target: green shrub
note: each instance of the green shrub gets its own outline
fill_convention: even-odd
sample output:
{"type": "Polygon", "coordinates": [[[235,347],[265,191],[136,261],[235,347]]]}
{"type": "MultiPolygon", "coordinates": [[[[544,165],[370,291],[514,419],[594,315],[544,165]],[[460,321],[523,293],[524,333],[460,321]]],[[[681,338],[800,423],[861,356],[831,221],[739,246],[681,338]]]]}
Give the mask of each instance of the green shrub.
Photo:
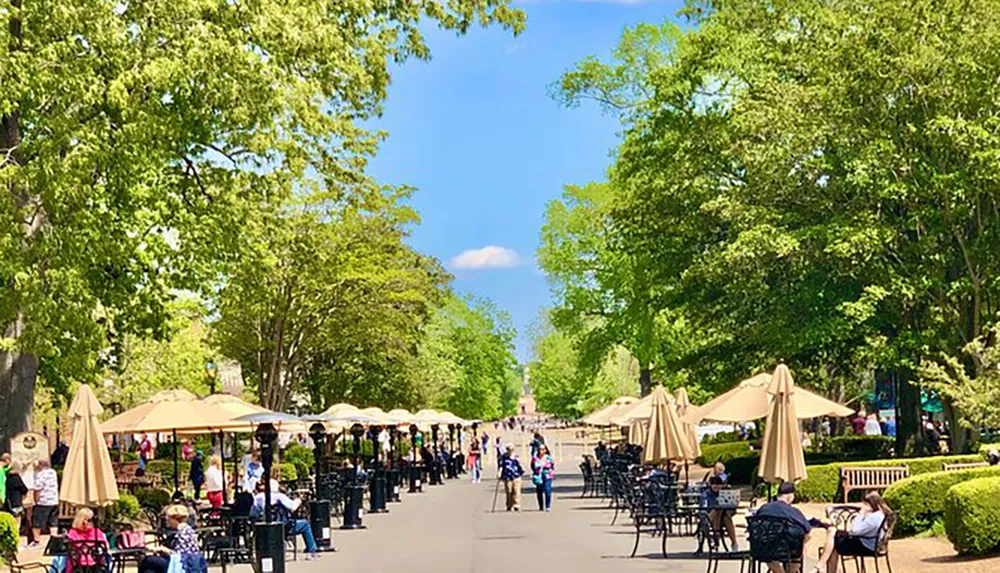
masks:
{"type": "Polygon", "coordinates": [[[145,508],[150,508],[158,511],[170,503],[171,494],[168,490],[160,488],[142,488],[135,491],[135,497],[139,506],[145,508]]]}
{"type": "Polygon", "coordinates": [[[119,499],[108,507],[108,517],[113,521],[129,521],[138,518],[140,513],[140,503],[136,496],[126,493],[119,493],[119,499]]]}
{"type": "Polygon", "coordinates": [[[997,511],[996,500],[1000,498],[1000,478],[993,477],[970,480],[953,486],[949,489],[945,499],[944,510],[945,532],[959,554],[983,555],[994,550],[1000,545],[1000,512],[997,511]]]}
{"type": "MultiPolygon", "coordinates": [[[[169,484],[172,488],[174,479],[174,463],[172,459],[158,459],[150,461],[146,465],[146,472],[160,475],[165,485],[169,484]]],[[[179,460],[177,465],[180,476],[179,482],[183,484],[187,482],[191,466],[190,462],[179,460]]]]}
{"type": "Polygon", "coordinates": [[[297,475],[302,476],[308,476],[310,468],[314,466],[315,460],[313,450],[305,447],[295,442],[291,442],[281,453],[281,458],[282,462],[293,464],[297,475]]]}
{"type": "Polygon", "coordinates": [[[726,463],[726,469],[729,479],[729,483],[736,485],[752,485],[759,481],[757,474],[760,459],[758,454],[754,454],[731,459],[726,463]]]}
{"type": "Polygon", "coordinates": [[[705,444],[701,446],[702,455],[696,459],[696,463],[705,467],[709,467],[720,461],[726,464],[733,459],[747,456],[751,454],[750,443],[745,441],[738,441],[736,442],[730,442],[711,444],[705,444]]]}
{"type": "MultiPolygon", "coordinates": [[[[796,487],[798,498],[803,501],[824,502],[840,501],[842,497],[840,485],[840,468],[844,466],[855,467],[871,467],[908,466],[911,476],[940,471],[943,463],[965,463],[981,461],[981,455],[965,455],[963,456],[938,456],[932,457],[846,462],[840,462],[823,465],[807,466],[808,479],[798,483],[796,487]]],[[[859,499],[865,492],[856,491],[851,494],[859,499]]]]}
{"type": "Polygon", "coordinates": [[[711,436],[705,436],[701,443],[703,445],[729,443],[741,441],[740,433],[736,431],[731,432],[720,432],[711,436]]]}
{"type": "MultiPolygon", "coordinates": [[[[275,472],[275,478],[281,481],[294,481],[299,478],[295,465],[291,463],[278,463],[273,466],[272,471],[275,472]]],[[[305,473],[303,477],[307,477],[309,473],[305,473]]]]}
{"type": "Polygon", "coordinates": [[[909,477],[894,484],[885,491],[885,500],[890,507],[899,514],[895,531],[902,534],[911,534],[930,529],[936,520],[940,520],[943,516],[945,498],[949,489],[954,485],[977,478],[990,477],[1000,477],[1000,466],[946,472],[940,471],[927,473],[909,477]]]}
{"type": "Polygon", "coordinates": [[[886,436],[848,435],[829,438],[824,444],[829,453],[833,454],[838,460],[848,461],[855,460],[875,460],[891,458],[893,455],[894,439],[886,436]]]}
{"type": "Polygon", "coordinates": [[[19,522],[11,515],[4,512],[0,512],[0,560],[10,563],[16,558],[18,550],[19,540],[19,522]]]}

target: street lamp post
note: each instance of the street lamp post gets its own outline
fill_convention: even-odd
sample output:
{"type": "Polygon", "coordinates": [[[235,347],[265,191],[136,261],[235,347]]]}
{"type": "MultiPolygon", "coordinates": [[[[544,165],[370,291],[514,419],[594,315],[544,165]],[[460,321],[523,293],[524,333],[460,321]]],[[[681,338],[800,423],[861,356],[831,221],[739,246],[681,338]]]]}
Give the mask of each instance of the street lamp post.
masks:
{"type": "Polygon", "coordinates": [[[205,374],[210,386],[210,394],[214,394],[216,389],[217,369],[216,363],[210,359],[205,363],[205,374]]]}
{"type": "Polygon", "coordinates": [[[326,439],[326,427],[321,423],[317,422],[310,426],[309,433],[314,445],[314,458],[315,492],[314,500],[310,502],[310,524],[318,547],[322,550],[329,550],[332,546],[332,538],[330,528],[330,502],[322,482],[323,468],[323,450],[326,439]]]}
{"type": "Polygon", "coordinates": [[[398,448],[394,448],[394,443],[398,438],[399,432],[395,426],[390,426],[388,430],[389,432],[389,447],[390,445],[388,464],[387,497],[387,502],[397,502],[401,501],[400,495],[401,477],[399,469],[396,463],[395,454],[398,448]]]}
{"type": "Polygon", "coordinates": [[[272,522],[271,491],[270,483],[271,469],[273,464],[274,448],[278,433],[271,423],[261,423],[257,428],[254,434],[255,439],[259,442],[264,472],[265,485],[264,490],[265,503],[264,522],[255,524],[255,545],[258,571],[268,571],[272,573],[284,573],[285,569],[284,523],[280,522],[272,522]]]}
{"type": "Polygon", "coordinates": [[[457,478],[458,470],[456,462],[457,456],[455,455],[454,444],[455,424],[448,424],[449,444],[449,449],[446,466],[447,476],[450,479],[457,478]]]}

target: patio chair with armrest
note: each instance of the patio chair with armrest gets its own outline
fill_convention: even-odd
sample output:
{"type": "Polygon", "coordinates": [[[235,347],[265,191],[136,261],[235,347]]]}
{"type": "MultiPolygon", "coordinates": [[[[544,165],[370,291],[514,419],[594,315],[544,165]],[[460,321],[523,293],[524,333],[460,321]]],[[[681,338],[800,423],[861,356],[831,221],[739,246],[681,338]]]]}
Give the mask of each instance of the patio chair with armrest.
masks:
{"type": "Polygon", "coordinates": [[[74,573],[103,573],[107,572],[108,557],[107,553],[108,547],[104,541],[99,539],[87,539],[85,540],[67,540],[67,563],[74,573]]]}
{"type": "Polygon", "coordinates": [[[790,573],[792,564],[798,564],[801,569],[803,562],[804,533],[797,524],[786,518],[775,516],[766,516],[756,515],[747,517],[749,541],[750,573],[759,573],[761,564],[778,563],[784,568],[785,573],[790,573]]]}
{"type": "MultiPolygon", "coordinates": [[[[860,572],[866,572],[865,558],[872,558],[874,562],[876,573],[879,573],[879,559],[884,558],[889,573],[893,573],[889,556],[889,543],[892,537],[898,517],[897,512],[889,512],[885,517],[876,534],[862,539],[875,539],[875,550],[864,549],[860,551],[839,555],[841,570],[846,571],[846,559],[853,558],[855,563],[856,570],[860,572]]],[[[840,530],[849,530],[851,521],[859,515],[859,508],[851,507],[837,506],[836,514],[831,511],[831,518],[840,530]],[[834,520],[834,514],[840,519],[834,520]]]]}

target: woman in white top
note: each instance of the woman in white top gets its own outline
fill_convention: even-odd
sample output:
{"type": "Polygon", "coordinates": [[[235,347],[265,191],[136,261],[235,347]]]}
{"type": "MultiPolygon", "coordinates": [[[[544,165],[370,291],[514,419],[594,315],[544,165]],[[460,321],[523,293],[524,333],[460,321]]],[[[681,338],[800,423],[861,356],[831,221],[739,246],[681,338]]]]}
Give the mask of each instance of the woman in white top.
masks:
{"type": "Polygon", "coordinates": [[[223,476],[221,468],[221,460],[219,456],[211,456],[209,466],[205,473],[205,486],[207,494],[207,498],[211,504],[212,507],[217,508],[222,506],[224,502],[223,483],[223,476]]]}
{"type": "Polygon", "coordinates": [[[819,573],[837,573],[840,555],[848,556],[873,554],[879,541],[878,536],[882,533],[881,528],[887,514],[891,511],[878,492],[872,491],[865,496],[860,512],[851,520],[848,531],[839,530],[832,526],[829,527],[826,545],[815,571],[819,573]]]}

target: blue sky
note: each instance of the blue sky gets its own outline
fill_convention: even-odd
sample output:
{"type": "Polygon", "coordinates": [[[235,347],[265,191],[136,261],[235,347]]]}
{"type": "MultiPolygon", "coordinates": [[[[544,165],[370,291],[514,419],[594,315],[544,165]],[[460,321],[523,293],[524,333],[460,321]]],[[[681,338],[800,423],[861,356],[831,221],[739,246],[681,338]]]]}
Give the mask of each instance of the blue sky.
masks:
{"type": "Polygon", "coordinates": [[[431,28],[426,33],[433,56],[430,62],[410,61],[395,70],[384,115],[373,125],[390,133],[370,168],[373,175],[384,183],[412,185],[418,189],[412,200],[422,219],[409,241],[416,249],[440,258],[454,275],[456,291],[489,298],[510,314],[518,332],[518,359],[528,360],[530,352],[527,331],[542,308],[551,304],[548,285],[534,258],[546,203],[560,194],[563,184],[602,179],[617,141],[618,123],[591,105],[565,110],[547,96],[547,87],[576,62],[589,55],[608,56],[625,26],[673,18],[681,0],[620,1],[515,1],[527,14],[527,30],[516,38],[498,28],[475,29],[463,37],[431,28]]]}

